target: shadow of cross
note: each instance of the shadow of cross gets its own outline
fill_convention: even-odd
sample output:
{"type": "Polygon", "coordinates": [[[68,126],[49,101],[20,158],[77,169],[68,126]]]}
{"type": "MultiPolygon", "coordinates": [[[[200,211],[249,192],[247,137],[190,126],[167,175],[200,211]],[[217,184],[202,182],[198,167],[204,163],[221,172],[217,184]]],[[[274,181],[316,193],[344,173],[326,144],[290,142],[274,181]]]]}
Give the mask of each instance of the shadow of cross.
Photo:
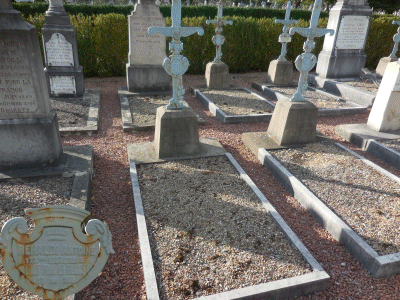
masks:
{"type": "Polygon", "coordinates": [[[182,81],[182,76],[187,70],[189,66],[189,62],[188,59],[180,54],[183,49],[183,44],[180,40],[181,37],[186,37],[198,32],[200,36],[205,33],[202,27],[181,27],[181,0],[173,0],[171,9],[172,27],[152,27],[148,28],[149,35],[154,35],[156,32],[167,37],[172,37],[172,40],[169,44],[169,49],[172,53],[171,56],[164,59],[163,66],[167,73],[172,76],[173,82],[173,97],[167,106],[168,109],[182,109],[186,107],[182,102],[184,91],[182,81]]]}

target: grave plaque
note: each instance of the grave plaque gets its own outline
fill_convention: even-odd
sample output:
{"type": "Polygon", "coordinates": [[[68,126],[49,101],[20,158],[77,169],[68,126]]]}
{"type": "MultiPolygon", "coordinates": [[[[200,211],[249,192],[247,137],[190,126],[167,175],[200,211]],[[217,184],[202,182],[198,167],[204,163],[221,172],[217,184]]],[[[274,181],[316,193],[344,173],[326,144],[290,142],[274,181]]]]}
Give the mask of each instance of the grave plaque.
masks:
{"type": "Polygon", "coordinates": [[[35,224],[34,230],[29,234],[27,222],[22,218],[15,218],[8,221],[2,228],[0,246],[3,265],[9,276],[22,288],[46,299],[62,299],[81,290],[97,277],[104,267],[110,254],[114,253],[111,242],[111,235],[106,225],[98,220],[91,220],[87,223],[84,234],[81,226],[90,213],[84,210],[68,206],[53,205],[41,208],[27,209],[26,214],[31,217],[35,224]]]}
{"type": "Polygon", "coordinates": [[[47,64],[50,66],[74,66],[73,51],[72,44],[68,42],[62,34],[58,33],[54,33],[49,41],[45,43],[45,51],[47,58],[47,64]]]}
{"type": "Polygon", "coordinates": [[[76,94],[75,76],[50,76],[50,84],[51,94],[76,94]]]}
{"type": "Polygon", "coordinates": [[[335,48],[338,49],[364,49],[367,33],[369,25],[369,16],[358,16],[346,15],[348,16],[343,16],[341,22],[337,36],[335,48]]]}

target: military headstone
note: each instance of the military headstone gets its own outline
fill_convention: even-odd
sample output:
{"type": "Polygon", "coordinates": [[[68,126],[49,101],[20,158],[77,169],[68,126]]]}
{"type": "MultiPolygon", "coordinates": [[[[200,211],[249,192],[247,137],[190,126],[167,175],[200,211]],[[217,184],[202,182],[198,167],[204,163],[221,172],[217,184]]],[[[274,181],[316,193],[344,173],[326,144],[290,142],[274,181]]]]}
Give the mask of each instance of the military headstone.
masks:
{"type": "Polygon", "coordinates": [[[393,21],[392,24],[397,25],[398,25],[397,33],[393,36],[394,45],[391,54],[387,57],[385,57],[381,58],[376,69],[376,74],[383,76],[386,69],[388,63],[393,62],[398,60],[398,58],[396,55],[398,50],[400,39],[400,21],[393,21]]]}
{"type": "Polygon", "coordinates": [[[111,241],[111,234],[104,222],[97,220],[90,220],[85,227],[85,233],[82,232],[82,225],[91,213],[84,210],[68,206],[55,205],[25,210],[27,215],[34,221],[35,229],[29,234],[26,220],[22,218],[14,218],[5,223],[1,232],[0,246],[3,265],[7,273],[14,281],[20,287],[47,300],[61,299],[78,292],[87,286],[97,277],[104,267],[110,254],[114,253],[111,241]]]}
{"type": "Polygon", "coordinates": [[[372,10],[368,5],[367,0],[338,0],[334,7],[330,10],[327,28],[335,31],[334,36],[326,36],[324,42],[323,49],[319,55],[316,71],[317,75],[323,78],[344,78],[359,77],[366,61],[366,55],[364,51],[368,32],[372,16],[372,10]]]}
{"type": "Polygon", "coordinates": [[[162,66],[163,61],[166,57],[166,40],[165,36],[159,35],[150,36],[147,31],[149,27],[161,27],[165,26],[165,19],[162,15],[158,7],[153,0],[139,0],[134,9],[129,17],[129,47],[128,62],[126,66],[127,81],[128,91],[133,92],[162,91],[171,89],[170,78],[162,66]]]}
{"type": "Polygon", "coordinates": [[[46,79],[48,83],[50,97],[71,96],[79,97],[83,96],[85,88],[84,87],[83,68],[79,64],[77,46],[76,32],[71,23],[68,13],[65,11],[62,0],[50,0],[49,8],[46,12],[45,17],[45,21],[42,30],[43,42],[45,58],[45,71],[46,79]]]}
{"type": "Polygon", "coordinates": [[[41,53],[38,40],[36,28],[23,20],[20,13],[12,8],[11,0],[1,0],[0,8],[0,94],[0,169],[39,166],[58,163],[62,153],[62,148],[56,112],[51,109],[48,90],[44,73],[41,53]]]}

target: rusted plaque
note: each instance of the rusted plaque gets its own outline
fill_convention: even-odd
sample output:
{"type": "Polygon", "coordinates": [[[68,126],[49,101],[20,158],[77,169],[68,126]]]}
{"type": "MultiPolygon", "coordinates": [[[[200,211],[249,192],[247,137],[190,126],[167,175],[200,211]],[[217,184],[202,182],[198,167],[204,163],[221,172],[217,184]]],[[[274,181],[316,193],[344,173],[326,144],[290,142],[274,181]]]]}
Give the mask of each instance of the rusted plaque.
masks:
{"type": "Polygon", "coordinates": [[[90,213],[84,210],[68,206],[55,205],[26,210],[26,214],[31,217],[35,224],[33,231],[28,234],[28,224],[24,218],[15,218],[6,222],[1,230],[0,251],[4,268],[10,277],[22,288],[46,299],[62,299],[81,290],[91,283],[102,270],[106,263],[110,254],[114,253],[111,241],[111,234],[106,225],[101,220],[90,220],[85,227],[85,234],[82,230],[84,221],[89,217],[90,213]]]}

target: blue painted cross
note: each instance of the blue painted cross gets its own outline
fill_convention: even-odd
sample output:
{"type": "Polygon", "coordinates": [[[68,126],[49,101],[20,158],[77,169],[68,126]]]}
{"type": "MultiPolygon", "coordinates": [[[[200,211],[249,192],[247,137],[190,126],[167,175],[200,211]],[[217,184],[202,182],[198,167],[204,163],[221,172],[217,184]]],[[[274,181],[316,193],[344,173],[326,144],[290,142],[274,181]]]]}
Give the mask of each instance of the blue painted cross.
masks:
{"type": "Polygon", "coordinates": [[[290,25],[299,23],[298,22],[298,20],[290,20],[291,5],[291,1],[289,1],[286,8],[285,18],[284,20],[280,19],[275,20],[275,23],[279,23],[284,25],[282,29],[282,34],[280,34],[278,42],[282,43],[281,52],[280,57],[279,55],[278,60],[287,60],[285,56],[286,56],[287,50],[287,43],[291,42],[291,37],[289,33],[290,25]]]}
{"type": "Polygon", "coordinates": [[[390,55],[388,56],[391,58],[397,58],[396,54],[398,50],[400,39],[400,21],[393,21],[392,24],[397,25],[399,26],[397,30],[397,33],[393,36],[393,40],[395,44],[394,45],[393,49],[390,55]]]}

